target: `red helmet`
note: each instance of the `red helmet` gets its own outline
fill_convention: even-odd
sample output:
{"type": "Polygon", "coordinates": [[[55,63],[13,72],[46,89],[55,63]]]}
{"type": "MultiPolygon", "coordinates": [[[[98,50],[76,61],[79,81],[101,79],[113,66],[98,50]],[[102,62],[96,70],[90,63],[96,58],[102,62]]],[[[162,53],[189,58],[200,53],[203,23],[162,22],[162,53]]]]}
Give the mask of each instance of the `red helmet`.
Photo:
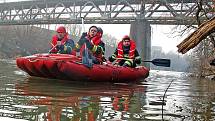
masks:
{"type": "Polygon", "coordinates": [[[56,31],[56,32],[61,33],[66,33],[66,31],[65,27],[61,26],[59,26],[56,31]]]}
{"type": "Polygon", "coordinates": [[[130,40],[130,37],[127,35],[126,35],[121,39],[124,40],[130,40]]]}

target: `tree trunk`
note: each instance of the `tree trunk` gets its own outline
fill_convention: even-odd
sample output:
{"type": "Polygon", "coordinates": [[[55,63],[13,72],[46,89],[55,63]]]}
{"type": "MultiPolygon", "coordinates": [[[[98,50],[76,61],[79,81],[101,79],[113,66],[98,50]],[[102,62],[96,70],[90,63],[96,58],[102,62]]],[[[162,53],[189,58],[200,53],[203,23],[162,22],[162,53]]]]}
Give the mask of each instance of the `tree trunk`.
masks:
{"type": "Polygon", "coordinates": [[[201,24],[196,31],[195,31],[186,38],[179,44],[177,45],[178,49],[178,52],[184,54],[191,49],[198,45],[201,41],[214,32],[215,32],[215,17],[214,17],[209,20],[201,24]]]}

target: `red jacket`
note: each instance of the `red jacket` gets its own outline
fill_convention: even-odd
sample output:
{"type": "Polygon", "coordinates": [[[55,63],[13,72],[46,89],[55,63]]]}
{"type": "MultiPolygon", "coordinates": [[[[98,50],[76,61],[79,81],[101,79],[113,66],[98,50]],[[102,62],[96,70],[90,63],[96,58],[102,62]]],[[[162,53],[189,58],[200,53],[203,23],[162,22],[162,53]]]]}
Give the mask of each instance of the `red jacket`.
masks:
{"type": "MultiPolygon", "coordinates": [[[[94,37],[91,41],[92,44],[98,46],[104,42],[101,41],[101,37],[99,36],[95,36],[97,37],[94,37]]],[[[98,53],[100,54],[96,53],[94,53],[92,54],[96,57],[98,61],[102,63],[103,61],[103,54],[105,53],[98,53]]]]}
{"type": "MultiPolygon", "coordinates": [[[[58,36],[56,35],[55,34],[52,38],[51,48],[52,50],[51,53],[57,53],[58,51],[56,48],[57,43],[58,39],[58,36]],[[52,49],[53,47],[55,49],[52,49]]],[[[61,40],[61,44],[64,45],[65,45],[68,40],[69,40],[68,35],[67,33],[64,38],[61,40]]],[[[75,51],[72,51],[71,54],[75,55],[76,54],[75,51]]]]}
{"type": "MultiPolygon", "coordinates": [[[[135,53],[136,45],[134,41],[132,40],[130,40],[130,46],[129,55],[129,59],[134,59],[135,57],[135,53]]],[[[123,48],[123,43],[124,42],[120,41],[117,48],[118,53],[117,58],[123,58],[124,56],[123,57],[124,53],[123,48]]]]}

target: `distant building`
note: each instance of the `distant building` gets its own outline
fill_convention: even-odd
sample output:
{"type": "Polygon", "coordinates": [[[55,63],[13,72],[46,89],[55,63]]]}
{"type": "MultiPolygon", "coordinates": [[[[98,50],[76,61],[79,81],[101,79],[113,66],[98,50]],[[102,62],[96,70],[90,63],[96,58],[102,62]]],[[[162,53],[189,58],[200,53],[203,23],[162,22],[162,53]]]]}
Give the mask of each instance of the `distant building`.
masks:
{"type": "Polygon", "coordinates": [[[157,52],[155,51],[162,52],[162,47],[160,46],[153,46],[152,45],[151,50],[157,52]]]}
{"type": "Polygon", "coordinates": [[[151,58],[154,58],[161,57],[163,51],[161,46],[152,46],[151,49],[151,58]]]}

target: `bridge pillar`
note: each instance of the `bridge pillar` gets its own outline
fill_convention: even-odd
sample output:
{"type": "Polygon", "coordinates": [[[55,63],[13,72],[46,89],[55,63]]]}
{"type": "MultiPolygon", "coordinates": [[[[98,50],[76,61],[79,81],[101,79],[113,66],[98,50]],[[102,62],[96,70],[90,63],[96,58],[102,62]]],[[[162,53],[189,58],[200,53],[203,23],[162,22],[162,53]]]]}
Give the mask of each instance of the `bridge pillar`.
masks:
{"type": "MultiPolygon", "coordinates": [[[[132,22],[130,28],[130,36],[136,43],[137,49],[143,61],[144,60],[150,60],[151,58],[151,27],[149,23],[150,22],[144,21],[134,21],[136,22],[132,22]]],[[[150,68],[150,63],[143,63],[144,66],[145,64],[145,66],[150,68]]]]}

